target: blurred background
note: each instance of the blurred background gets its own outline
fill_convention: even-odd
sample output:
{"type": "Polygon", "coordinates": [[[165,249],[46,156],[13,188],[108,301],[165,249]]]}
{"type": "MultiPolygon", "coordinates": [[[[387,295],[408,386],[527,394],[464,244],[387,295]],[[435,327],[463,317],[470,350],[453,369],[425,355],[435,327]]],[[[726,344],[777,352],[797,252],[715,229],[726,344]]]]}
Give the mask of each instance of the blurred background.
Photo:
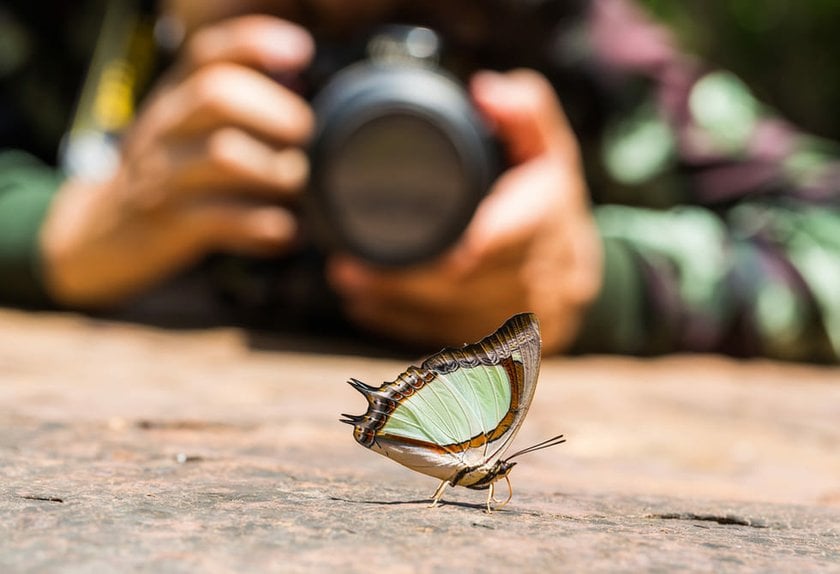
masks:
{"type": "Polygon", "coordinates": [[[838,140],[840,135],[840,3],[836,0],[766,0],[760,3],[753,0],[732,0],[713,2],[706,0],[639,0],[656,15],[675,29],[684,47],[710,63],[733,71],[749,84],[760,100],[772,106],[782,115],[806,131],[838,140]]]}

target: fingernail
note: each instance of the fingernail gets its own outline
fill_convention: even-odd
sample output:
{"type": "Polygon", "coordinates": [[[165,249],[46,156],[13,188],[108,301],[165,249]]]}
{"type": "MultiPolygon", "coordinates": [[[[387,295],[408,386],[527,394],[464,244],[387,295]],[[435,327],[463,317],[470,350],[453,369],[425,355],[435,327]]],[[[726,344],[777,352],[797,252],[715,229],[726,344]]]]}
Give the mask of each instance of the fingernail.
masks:
{"type": "Polygon", "coordinates": [[[501,98],[505,97],[505,80],[503,75],[497,72],[491,71],[481,71],[474,74],[471,81],[473,89],[483,97],[496,98],[501,98]]]}
{"type": "Polygon", "coordinates": [[[314,48],[311,37],[303,30],[290,26],[285,26],[280,29],[274,29],[263,38],[268,59],[266,63],[268,67],[273,68],[301,67],[310,61],[314,48]]]}

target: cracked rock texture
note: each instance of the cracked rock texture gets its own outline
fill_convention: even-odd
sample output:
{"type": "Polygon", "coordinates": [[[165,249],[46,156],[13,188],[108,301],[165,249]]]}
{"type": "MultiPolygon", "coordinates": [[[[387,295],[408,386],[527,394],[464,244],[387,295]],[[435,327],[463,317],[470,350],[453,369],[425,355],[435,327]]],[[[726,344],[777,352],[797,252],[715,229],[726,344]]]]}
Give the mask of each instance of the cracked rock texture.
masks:
{"type": "Polygon", "coordinates": [[[652,360],[599,357],[545,360],[535,402],[513,449],[564,432],[569,443],[523,457],[511,474],[514,498],[504,509],[488,514],[483,510],[484,492],[448,489],[442,507],[427,507],[437,481],[409,471],[359,446],[338,419],[340,412],[362,413],[365,402],[344,381],[352,375],[374,385],[394,378],[410,361],[354,353],[352,345],[279,337],[259,340],[237,329],[173,331],[66,315],[0,311],[0,572],[214,572],[689,571],[840,571],[840,373],[837,369],[699,357],[674,357],[652,360]]]}

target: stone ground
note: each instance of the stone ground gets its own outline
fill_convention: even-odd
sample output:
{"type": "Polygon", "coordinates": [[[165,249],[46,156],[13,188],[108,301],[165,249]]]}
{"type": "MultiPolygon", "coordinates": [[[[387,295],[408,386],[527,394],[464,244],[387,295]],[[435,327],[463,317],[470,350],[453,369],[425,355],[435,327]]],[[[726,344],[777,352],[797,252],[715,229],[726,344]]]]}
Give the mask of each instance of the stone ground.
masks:
{"type": "Polygon", "coordinates": [[[345,345],[260,337],[260,342],[238,329],[172,331],[58,314],[31,314],[0,309],[0,572],[227,572],[674,571],[840,572],[840,369],[683,356],[651,360],[599,357],[545,360],[537,396],[514,449],[563,431],[569,443],[523,457],[512,473],[513,499],[504,509],[488,514],[483,509],[483,492],[449,489],[443,506],[429,509],[427,499],[437,484],[357,445],[348,426],[337,423],[340,412],[362,413],[365,401],[343,381],[353,376],[373,384],[392,379],[409,364],[405,360],[355,354],[345,345]]]}

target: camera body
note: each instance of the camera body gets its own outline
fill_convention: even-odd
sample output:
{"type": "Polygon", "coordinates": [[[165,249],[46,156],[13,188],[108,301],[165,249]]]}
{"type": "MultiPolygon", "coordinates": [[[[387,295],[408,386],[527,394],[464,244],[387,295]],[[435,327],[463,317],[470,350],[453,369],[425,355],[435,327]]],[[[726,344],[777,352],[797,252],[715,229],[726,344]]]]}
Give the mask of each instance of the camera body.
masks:
{"type": "Polygon", "coordinates": [[[419,263],[442,253],[459,237],[500,170],[500,156],[497,145],[483,119],[474,108],[463,86],[439,65],[441,42],[438,34],[428,28],[394,25],[383,27],[368,38],[364,57],[325,75],[312,100],[317,126],[309,148],[311,171],[308,208],[316,242],[328,251],[343,251],[380,266],[404,266],[419,263]]]}

